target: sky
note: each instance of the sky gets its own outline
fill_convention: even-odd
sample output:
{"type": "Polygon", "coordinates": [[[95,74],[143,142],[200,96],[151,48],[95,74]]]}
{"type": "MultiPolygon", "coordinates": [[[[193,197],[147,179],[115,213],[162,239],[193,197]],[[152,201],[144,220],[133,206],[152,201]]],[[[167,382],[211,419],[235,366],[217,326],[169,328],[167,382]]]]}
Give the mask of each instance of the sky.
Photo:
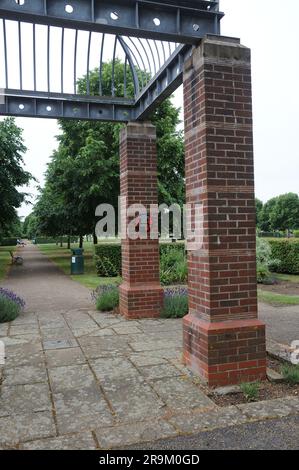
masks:
{"type": "MultiPolygon", "coordinates": [[[[265,202],[272,197],[288,192],[298,192],[299,158],[298,136],[299,132],[299,69],[298,32],[299,0],[290,0],[283,2],[279,0],[221,0],[220,5],[225,14],[221,29],[223,35],[241,38],[241,43],[252,49],[252,65],[255,161],[256,196],[265,202]]],[[[24,158],[25,166],[37,179],[39,185],[43,185],[46,166],[50,156],[57,145],[55,137],[59,132],[56,121],[49,119],[16,118],[16,124],[24,129],[24,139],[28,150],[24,158]]],[[[174,103],[178,106],[182,106],[182,87],[175,94],[174,103]]],[[[18,214],[23,217],[31,212],[33,206],[23,205],[18,214]]],[[[32,194],[32,202],[37,192],[36,182],[25,190],[32,194]]]]}

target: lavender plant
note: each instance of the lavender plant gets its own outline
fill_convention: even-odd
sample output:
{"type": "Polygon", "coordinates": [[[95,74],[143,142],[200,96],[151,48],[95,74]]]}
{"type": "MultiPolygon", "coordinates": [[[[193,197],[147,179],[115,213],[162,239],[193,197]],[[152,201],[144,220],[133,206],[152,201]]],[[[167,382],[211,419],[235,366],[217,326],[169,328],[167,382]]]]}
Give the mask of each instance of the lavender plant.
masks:
{"type": "Polygon", "coordinates": [[[166,288],[164,292],[164,303],[161,315],[164,318],[181,318],[185,316],[188,312],[188,289],[184,287],[175,287],[173,288],[166,288]]]}
{"type": "Polygon", "coordinates": [[[22,298],[18,296],[13,292],[7,289],[0,288],[0,323],[3,323],[13,321],[20,313],[25,307],[25,302],[22,298]]]}

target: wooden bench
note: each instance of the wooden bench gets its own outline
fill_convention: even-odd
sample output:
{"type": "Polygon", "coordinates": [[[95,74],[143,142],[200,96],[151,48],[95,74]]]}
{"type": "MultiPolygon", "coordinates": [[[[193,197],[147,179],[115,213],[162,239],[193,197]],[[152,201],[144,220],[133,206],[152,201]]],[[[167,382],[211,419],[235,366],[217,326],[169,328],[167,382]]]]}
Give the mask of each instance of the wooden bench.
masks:
{"type": "Polygon", "coordinates": [[[23,258],[19,256],[15,256],[13,252],[11,251],[10,250],[11,261],[12,265],[23,265],[23,258]]]}

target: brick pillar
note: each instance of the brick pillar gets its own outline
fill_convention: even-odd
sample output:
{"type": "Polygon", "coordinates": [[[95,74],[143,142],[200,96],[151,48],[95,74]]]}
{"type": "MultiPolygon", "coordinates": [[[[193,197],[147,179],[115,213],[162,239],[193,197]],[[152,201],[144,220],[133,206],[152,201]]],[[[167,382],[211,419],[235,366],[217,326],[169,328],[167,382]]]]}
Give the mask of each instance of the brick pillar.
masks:
{"type": "MultiPolygon", "coordinates": [[[[122,270],[123,282],[120,287],[120,313],[129,319],[138,318],[152,318],[159,317],[163,299],[163,290],[160,285],[159,264],[159,241],[157,236],[152,240],[148,234],[147,239],[132,240],[128,236],[122,240],[122,270]]],[[[157,172],[156,129],[151,123],[130,123],[121,131],[120,142],[120,166],[121,196],[126,198],[126,207],[136,204],[143,204],[149,212],[150,205],[158,203],[157,172]]],[[[135,217],[126,216],[127,224],[135,217]]]]}
{"type": "Polygon", "coordinates": [[[184,362],[212,386],[216,386],[265,379],[266,370],[265,325],[257,319],[256,250],[252,117],[250,49],[240,45],[240,40],[208,36],[194,52],[185,65],[184,76],[185,135],[186,143],[186,181],[187,203],[203,203],[203,245],[201,250],[188,252],[189,313],[184,319],[184,362]]]}

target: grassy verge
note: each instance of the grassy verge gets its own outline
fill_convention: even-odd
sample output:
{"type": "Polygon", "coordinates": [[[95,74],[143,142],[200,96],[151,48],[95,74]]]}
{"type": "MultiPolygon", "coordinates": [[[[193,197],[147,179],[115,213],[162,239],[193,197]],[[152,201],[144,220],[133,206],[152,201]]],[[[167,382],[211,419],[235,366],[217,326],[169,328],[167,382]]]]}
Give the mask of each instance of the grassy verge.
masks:
{"type": "Polygon", "coordinates": [[[12,246],[8,247],[0,247],[0,281],[4,279],[5,278],[11,263],[11,257],[9,252],[12,251],[14,252],[16,250],[16,246],[12,246]]]}
{"type": "Polygon", "coordinates": [[[295,275],[283,274],[275,273],[275,278],[279,280],[284,281],[295,283],[299,283],[299,275],[295,275]]]}
{"type": "Polygon", "coordinates": [[[299,305],[299,296],[280,294],[275,293],[268,291],[266,291],[258,290],[258,297],[259,301],[275,305],[299,305]]]}
{"type": "MultiPolygon", "coordinates": [[[[88,288],[94,289],[100,285],[115,284],[119,282],[119,278],[101,278],[97,276],[95,268],[93,256],[94,256],[94,247],[92,243],[84,243],[84,254],[85,274],[81,275],[70,275],[71,257],[71,252],[65,246],[61,248],[55,244],[38,245],[39,249],[62,270],[65,274],[70,276],[74,281],[78,282],[88,288]]],[[[72,248],[76,248],[79,246],[75,245],[71,245],[72,248]]]]}

